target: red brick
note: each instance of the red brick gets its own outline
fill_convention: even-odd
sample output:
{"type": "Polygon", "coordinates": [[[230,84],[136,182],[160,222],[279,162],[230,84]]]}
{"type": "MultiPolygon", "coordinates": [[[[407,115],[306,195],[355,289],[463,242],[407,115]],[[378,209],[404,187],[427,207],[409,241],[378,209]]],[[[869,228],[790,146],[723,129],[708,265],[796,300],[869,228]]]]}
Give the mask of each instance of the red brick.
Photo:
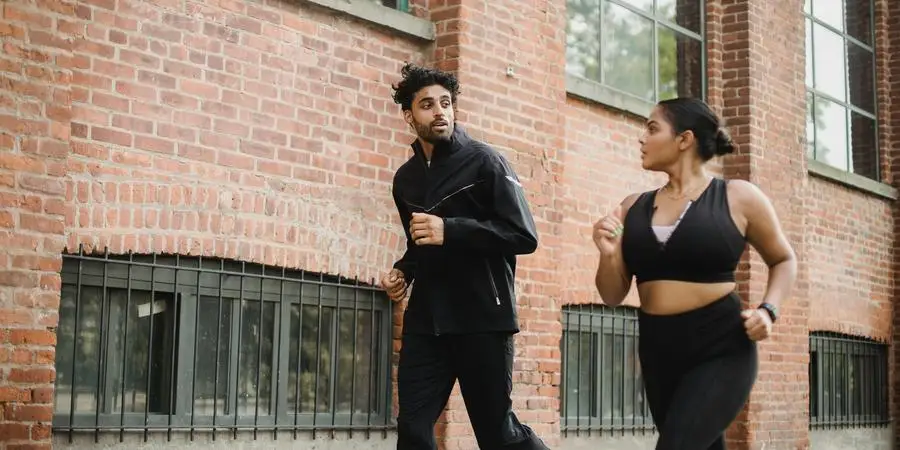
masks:
{"type": "Polygon", "coordinates": [[[11,444],[7,445],[6,449],[9,450],[51,450],[52,446],[48,443],[46,444],[11,444]]]}
{"type": "Polygon", "coordinates": [[[9,331],[9,342],[14,345],[30,345],[51,346],[56,344],[56,335],[54,331],[40,330],[26,330],[14,329],[9,331]]]}
{"type": "Polygon", "coordinates": [[[54,369],[46,368],[38,368],[22,369],[14,368],[9,370],[8,380],[14,383],[25,383],[32,384],[51,383],[55,377],[55,373],[54,369]]]}
{"type": "Polygon", "coordinates": [[[19,309],[10,309],[0,308],[0,317],[3,317],[3,324],[16,326],[33,324],[34,320],[33,314],[29,310],[19,309]]]}
{"type": "MultiPolygon", "coordinates": [[[[26,402],[26,403],[31,401],[31,394],[30,390],[11,387],[0,387],[0,403],[26,402]]],[[[0,430],[0,437],[4,433],[0,430]]]]}
{"type": "Polygon", "coordinates": [[[52,405],[35,405],[13,404],[7,404],[4,411],[5,419],[11,421],[32,422],[36,421],[51,422],[53,414],[53,409],[52,405]]]}
{"type": "Polygon", "coordinates": [[[25,424],[8,423],[0,424],[0,442],[10,442],[18,440],[28,440],[30,436],[30,431],[29,426],[25,424]]]}

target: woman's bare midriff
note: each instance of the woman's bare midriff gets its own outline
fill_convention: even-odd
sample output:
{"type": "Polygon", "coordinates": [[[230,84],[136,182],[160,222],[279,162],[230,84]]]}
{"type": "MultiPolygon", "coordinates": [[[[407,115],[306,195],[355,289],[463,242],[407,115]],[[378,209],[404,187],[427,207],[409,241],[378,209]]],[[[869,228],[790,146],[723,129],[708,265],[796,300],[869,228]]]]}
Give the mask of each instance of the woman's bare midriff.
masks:
{"type": "Polygon", "coordinates": [[[735,282],[713,283],[695,283],[676,281],[661,280],[645,282],[638,285],[641,307],[644,312],[655,315],[669,315],[682,313],[708,305],[732,292],[736,286],[735,282]]]}

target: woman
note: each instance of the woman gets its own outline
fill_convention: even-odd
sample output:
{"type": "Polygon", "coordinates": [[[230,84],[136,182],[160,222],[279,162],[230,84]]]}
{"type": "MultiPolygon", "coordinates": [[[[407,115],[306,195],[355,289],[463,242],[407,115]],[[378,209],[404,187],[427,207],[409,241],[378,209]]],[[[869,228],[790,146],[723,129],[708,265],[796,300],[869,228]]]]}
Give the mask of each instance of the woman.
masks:
{"type": "Polygon", "coordinates": [[[639,354],[649,407],[659,432],[656,450],[725,450],[724,433],[745,404],[756,378],[758,367],[756,341],[767,338],[778,315],[778,305],[788,296],[796,277],[796,259],[767,197],[749,181],[716,179],[705,172],[704,164],[715,156],[734,152],[733,143],[708,105],[697,99],[680,98],[661,102],[653,109],[640,142],[643,169],[667,173],[669,182],[657,190],[629,195],[614,211],[594,225],[593,238],[601,254],[595,282],[604,304],[618,306],[628,294],[634,275],[640,300],[639,325],[639,354]],[[733,273],[749,241],[770,267],[768,285],[761,305],[742,311],[733,273]]]}

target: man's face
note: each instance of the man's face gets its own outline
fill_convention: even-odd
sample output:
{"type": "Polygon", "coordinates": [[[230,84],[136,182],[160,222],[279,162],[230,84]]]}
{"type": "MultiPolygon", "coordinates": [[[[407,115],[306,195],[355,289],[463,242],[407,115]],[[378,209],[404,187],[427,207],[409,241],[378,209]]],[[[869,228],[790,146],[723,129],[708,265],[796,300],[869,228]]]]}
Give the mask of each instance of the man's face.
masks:
{"type": "Polygon", "coordinates": [[[407,122],[422,140],[433,144],[440,141],[448,141],[451,137],[454,127],[454,113],[451,94],[447,89],[439,85],[432,85],[421,89],[416,93],[409,111],[404,111],[404,115],[407,122]]]}

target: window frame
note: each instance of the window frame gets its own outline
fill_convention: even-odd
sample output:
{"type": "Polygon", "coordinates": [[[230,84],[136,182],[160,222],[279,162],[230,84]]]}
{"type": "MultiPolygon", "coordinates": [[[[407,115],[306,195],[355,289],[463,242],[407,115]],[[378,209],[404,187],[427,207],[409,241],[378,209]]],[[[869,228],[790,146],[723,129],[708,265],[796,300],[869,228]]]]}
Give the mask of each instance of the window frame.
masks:
{"type": "MultiPolygon", "coordinates": [[[[562,331],[560,345],[560,425],[562,436],[618,433],[629,432],[636,434],[645,434],[656,431],[646,398],[646,394],[640,375],[640,363],[638,351],[639,336],[637,308],[624,306],[614,308],[599,304],[565,305],[562,312],[562,331]],[[592,348],[590,359],[590,377],[591,389],[589,411],[596,404],[597,413],[581,416],[577,410],[575,416],[567,415],[567,373],[570,362],[567,346],[570,331],[580,334],[589,333],[592,348]],[[616,412],[614,407],[610,418],[604,417],[604,406],[608,401],[612,406],[615,400],[605,398],[605,383],[610,383],[609,394],[616,395],[616,387],[620,382],[622,387],[619,391],[622,411],[616,412]],[[604,360],[615,359],[615,367],[610,368],[611,378],[604,377],[604,360]],[[605,355],[604,340],[612,338],[613,355],[605,355]],[[634,414],[628,415],[621,413],[630,400],[634,414]],[[633,363],[630,368],[624,365],[629,358],[628,351],[633,363]],[[638,398],[644,398],[642,409],[637,406],[638,398]],[[615,340],[621,337],[625,338],[620,347],[615,340]],[[617,370],[622,372],[620,376],[615,375],[617,370]],[[637,409],[641,409],[642,414],[637,414],[637,409]]],[[[579,348],[574,355],[581,354],[579,348]]],[[[583,400],[579,394],[577,401],[583,400]]],[[[582,361],[578,358],[579,367],[582,361]]]]}
{"type": "MultiPolygon", "coordinates": [[[[54,409],[52,423],[55,433],[93,432],[100,433],[143,431],[145,435],[151,430],[184,431],[226,431],[276,429],[284,431],[344,429],[365,430],[386,430],[395,427],[392,415],[392,305],[380,289],[357,282],[320,274],[215,258],[189,257],[178,255],[88,255],[80,253],[63,255],[62,287],[75,289],[75,334],[79,325],[77,314],[85,307],[79,303],[84,287],[100,288],[102,294],[100,344],[102,350],[92,360],[98,366],[96,378],[90,378],[93,407],[73,413],[70,404],[54,409]],[[115,347],[109,338],[111,289],[122,289],[128,294],[127,306],[137,292],[148,292],[156,305],[161,294],[169,296],[176,312],[172,325],[176,350],[166,349],[166,368],[174,379],[169,386],[172,405],[167,412],[136,412],[125,412],[120,403],[112,404],[120,385],[109,387],[110,367],[121,367],[124,359],[112,364],[108,354],[115,347]],[[327,344],[331,351],[331,366],[326,373],[330,383],[331,399],[328,403],[328,412],[295,412],[296,398],[292,399],[289,381],[293,372],[291,349],[292,309],[302,304],[299,325],[303,323],[302,310],[310,306],[332,308],[329,342],[325,343],[321,332],[315,333],[317,352],[327,344]],[[219,282],[214,298],[221,301],[222,309],[231,307],[225,400],[217,395],[218,406],[209,414],[194,413],[196,379],[195,370],[199,325],[199,299],[210,296],[210,288],[203,280],[209,274],[219,282]],[[377,375],[369,378],[369,394],[374,412],[335,412],[341,333],[336,324],[347,309],[354,313],[354,355],[367,355],[367,350],[357,348],[359,312],[376,312],[368,315],[373,326],[370,333],[378,333],[369,346],[376,352],[365,359],[377,365],[377,375]],[[236,388],[239,355],[243,355],[240,345],[240,330],[247,331],[238,315],[254,302],[272,305],[272,346],[269,394],[249,403],[250,412],[242,412],[236,388]],[[237,298],[222,295],[227,289],[226,277],[237,277],[242,288],[237,298]],[[287,298],[283,287],[293,282],[301,290],[298,298],[287,298]],[[145,267],[151,275],[150,281],[140,280],[134,272],[135,267],[145,267]],[[271,294],[264,286],[270,280],[279,283],[280,295],[271,294]],[[110,276],[110,268],[119,266],[128,272],[125,277],[110,276]],[[249,278],[258,279],[258,290],[254,292],[243,286],[249,278]],[[194,284],[184,283],[185,272],[193,273],[194,284]],[[84,266],[101,267],[102,274],[93,273],[84,266]],[[318,290],[318,295],[306,295],[308,286],[318,290]],[[333,288],[334,295],[322,295],[323,288],[333,288]],[[348,300],[344,294],[349,288],[354,299],[348,300]],[[74,262],[80,268],[74,273],[69,270],[74,262]],[[217,270],[209,267],[211,261],[218,265],[217,270]],[[160,276],[170,271],[170,277],[160,276]]],[[[262,340],[257,338],[251,358],[262,358],[262,340]]],[[[356,390],[358,375],[354,357],[352,383],[356,390]]],[[[300,339],[297,344],[296,370],[300,371],[300,339]]],[[[315,378],[318,383],[322,370],[317,367],[315,378]]],[[[259,309],[259,322],[263,321],[263,308],[259,309]]],[[[221,374],[215,369],[215,385],[221,374]]],[[[255,391],[260,392],[263,387],[257,382],[255,391]]],[[[321,407],[321,400],[316,398],[316,406],[321,407]]]]}
{"type": "Polygon", "coordinates": [[[810,430],[821,429],[839,429],[885,427],[891,423],[891,412],[888,398],[889,384],[890,345],[874,340],[840,333],[823,331],[811,331],[809,335],[809,426],[810,430]],[[825,411],[825,391],[842,385],[847,388],[832,395],[840,394],[841,398],[857,398],[861,403],[855,406],[857,410],[869,408],[868,414],[850,414],[850,399],[843,406],[849,412],[829,414],[825,411]],[[860,377],[851,378],[852,359],[863,356],[872,357],[872,367],[860,377]],[[840,359],[841,374],[835,372],[836,363],[829,366],[822,356],[826,352],[840,359]],[[851,379],[862,380],[859,390],[848,387],[851,379]],[[830,382],[822,383],[825,378],[826,372],[830,372],[830,382]],[[885,395],[879,400],[878,391],[883,391],[885,395]],[[841,376],[844,380],[837,380],[841,376]]]}
{"type": "Polygon", "coordinates": [[[393,0],[396,2],[396,6],[389,6],[384,4],[384,0],[379,0],[379,3],[384,7],[402,12],[409,12],[409,0],[393,0]]]}
{"type": "Polygon", "coordinates": [[[871,44],[866,44],[850,34],[846,29],[846,14],[841,13],[844,31],[838,30],[834,26],[815,16],[815,0],[806,0],[801,8],[804,24],[804,47],[808,37],[809,48],[804,48],[805,55],[813,55],[813,61],[805,57],[804,78],[804,111],[807,122],[814,109],[816,102],[820,98],[840,106],[844,112],[844,129],[847,145],[844,156],[848,169],[834,166],[816,157],[817,127],[813,127],[812,141],[810,144],[808,131],[803,132],[806,143],[805,154],[808,160],[817,166],[814,170],[824,176],[831,172],[845,173],[863,179],[879,183],[883,182],[881,141],[879,137],[879,132],[882,121],[880,110],[881,98],[878,87],[878,43],[876,37],[875,0],[843,0],[845,1],[868,1],[870,30],[869,37],[871,44]],[[814,31],[816,25],[841,37],[845,68],[849,69],[850,62],[847,53],[848,42],[862,50],[869,52],[872,58],[872,96],[873,112],[868,112],[853,104],[850,93],[851,80],[848,73],[842,74],[845,100],[840,100],[816,88],[816,69],[814,61],[815,56],[816,38],[814,31]],[[854,154],[852,138],[852,127],[850,122],[853,112],[874,121],[873,149],[876,167],[874,178],[854,172],[852,162],[854,154]],[[811,86],[806,79],[807,70],[812,75],[811,86]],[[808,150],[812,146],[812,155],[808,150]]]}
{"type": "MultiPolygon", "coordinates": [[[[705,101],[708,97],[709,84],[708,69],[707,13],[707,0],[700,0],[698,32],[692,31],[682,26],[657,16],[655,12],[647,12],[623,0],[598,0],[599,4],[599,54],[604,53],[604,2],[610,3],[653,22],[652,43],[653,50],[650,56],[652,60],[654,101],[649,101],[617,88],[602,81],[593,80],[569,71],[568,62],[565,67],[566,87],[568,93],[577,97],[596,102],[643,117],[649,117],[650,112],[659,99],[659,50],[658,27],[663,26],[700,43],[700,55],[701,91],[699,97],[705,101]]],[[[603,72],[602,65],[602,55],[599,59],[601,77],[603,72]]]]}

